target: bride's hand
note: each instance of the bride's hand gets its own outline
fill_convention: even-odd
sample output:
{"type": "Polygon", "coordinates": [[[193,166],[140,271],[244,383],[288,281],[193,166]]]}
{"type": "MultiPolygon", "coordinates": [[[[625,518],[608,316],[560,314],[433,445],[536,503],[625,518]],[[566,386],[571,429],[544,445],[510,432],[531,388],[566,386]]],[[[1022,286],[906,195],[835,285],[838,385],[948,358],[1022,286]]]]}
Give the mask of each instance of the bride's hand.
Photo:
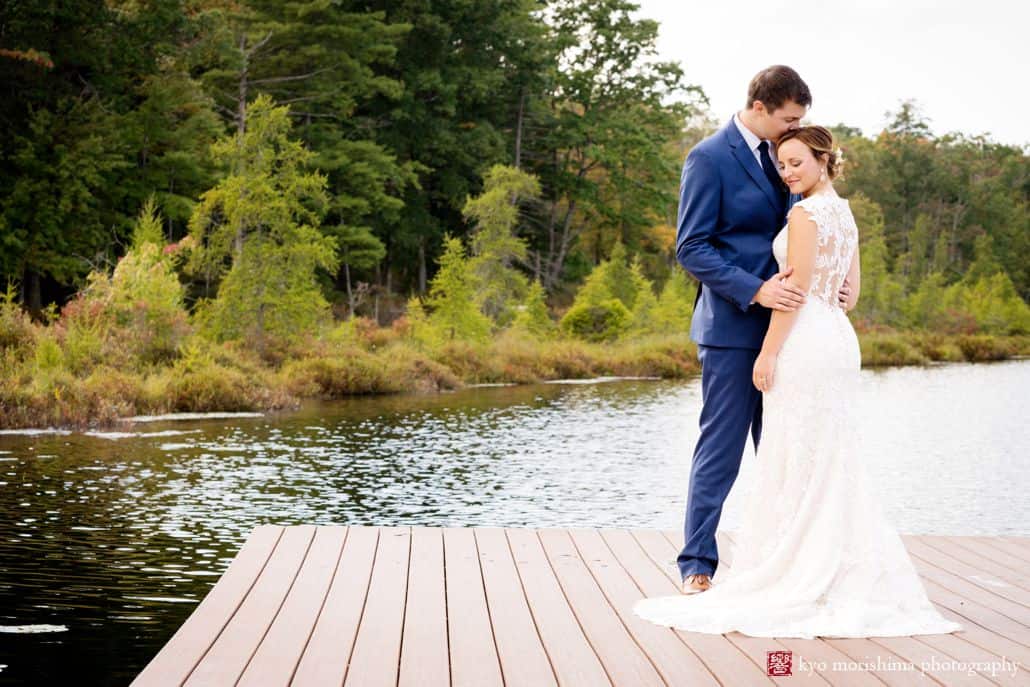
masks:
{"type": "Polygon", "coordinates": [[[771,388],[775,371],[777,356],[773,354],[764,351],[759,354],[754,365],[753,372],[753,383],[759,391],[766,392],[771,388]]]}

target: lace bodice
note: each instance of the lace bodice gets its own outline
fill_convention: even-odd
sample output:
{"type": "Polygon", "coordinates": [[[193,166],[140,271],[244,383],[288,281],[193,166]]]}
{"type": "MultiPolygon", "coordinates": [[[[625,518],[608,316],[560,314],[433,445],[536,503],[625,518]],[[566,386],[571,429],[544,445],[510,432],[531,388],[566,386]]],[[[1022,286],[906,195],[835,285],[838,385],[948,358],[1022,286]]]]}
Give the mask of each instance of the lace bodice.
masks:
{"type": "MultiPolygon", "coordinates": [[[[838,303],[837,294],[847,274],[858,243],[858,231],[848,201],[831,192],[824,192],[804,198],[796,203],[810,215],[817,227],[817,253],[809,293],[830,305],[836,307],[838,303]]],[[[774,239],[772,249],[780,270],[786,269],[787,263],[788,227],[786,225],[774,239]]]]}

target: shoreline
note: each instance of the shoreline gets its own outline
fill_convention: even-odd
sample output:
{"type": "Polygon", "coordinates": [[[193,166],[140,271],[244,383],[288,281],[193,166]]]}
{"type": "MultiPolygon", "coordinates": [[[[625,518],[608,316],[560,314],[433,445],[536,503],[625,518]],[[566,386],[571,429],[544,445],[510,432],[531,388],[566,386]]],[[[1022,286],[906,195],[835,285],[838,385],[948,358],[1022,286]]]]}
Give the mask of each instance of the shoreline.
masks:
{"type": "MultiPolygon", "coordinates": [[[[101,367],[85,378],[69,376],[42,394],[33,388],[33,380],[0,396],[0,429],[5,435],[109,430],[137,422],[241,416],[297,410],[303,402],[386,394],[432,395],[455,390],[534,384],[589,384],[609,381],[683,379],[700,373],[695,345],[685,333],[613,344],[595,344],[569,340],[545,342],[503,338],[481,348],[457,341],[431,353],[397,341],[383,347],[354,345],[312,357],[285,362],[278,370],[256,366],[253,360],[224,354],[218,361],[183,372],[170,367],[144,376],[101,367]]],[[[863,369],[935,365],[943,363],[976,363],[1030,359],[1030,336],[945,335],[922,332],[869,332],[859,335],[863,369]]]]}

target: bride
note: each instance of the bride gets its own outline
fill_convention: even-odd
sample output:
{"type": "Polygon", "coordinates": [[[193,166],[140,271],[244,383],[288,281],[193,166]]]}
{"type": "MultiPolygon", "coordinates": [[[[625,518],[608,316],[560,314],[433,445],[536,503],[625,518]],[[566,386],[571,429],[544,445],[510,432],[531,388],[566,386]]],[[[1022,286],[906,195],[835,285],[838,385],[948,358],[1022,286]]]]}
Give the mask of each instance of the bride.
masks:
{"type": "Polygon", "coordinates": [[[791,279],[809,295],[803,306],[792,312],[774,311],[753,371],[753,383],[763,394],[763,429],[756,456],[755,492],[749,497],[728,576],[697,594],[639,599],[633,613],[655,623],[684,630],[721,634],[736,631],[756,637],[845,638],[951,633],[964,628],[942,616],[931,604],[901,539],[886,517],[869,483],[863,458],[857,451],[853,396],[860,369],[860,349],[852,325],[836,299],[845,277],[857,295],[859,287],[858,231],[847,200],[837,195],[832,184],[840,164],[831,133],[821,126],[808,126],[786,132],[776,144],[781,173],[791,192],[804,197],[791,208],[786,225],[774,239],[772,249],[781,271],[794,267],[791,279]]]}

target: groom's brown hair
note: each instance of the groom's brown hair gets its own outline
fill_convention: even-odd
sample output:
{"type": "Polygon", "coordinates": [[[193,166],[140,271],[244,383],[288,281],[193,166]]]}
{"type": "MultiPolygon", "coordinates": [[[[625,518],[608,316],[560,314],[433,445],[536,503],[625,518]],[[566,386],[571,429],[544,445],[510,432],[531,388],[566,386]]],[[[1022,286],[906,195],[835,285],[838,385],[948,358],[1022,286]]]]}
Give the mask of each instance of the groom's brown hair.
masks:
{"type": "Polygon", "coordinates": [[[785,65],[774,65],[763,70],[754,76],[749,85],[746,108],[750,109],[756,100],[760,100],[770,113],[778,109],[788,101],[792,101],[802,106],[807,107],[811,105],[812,98],[808,87],[795,70],[785,65]]]}

